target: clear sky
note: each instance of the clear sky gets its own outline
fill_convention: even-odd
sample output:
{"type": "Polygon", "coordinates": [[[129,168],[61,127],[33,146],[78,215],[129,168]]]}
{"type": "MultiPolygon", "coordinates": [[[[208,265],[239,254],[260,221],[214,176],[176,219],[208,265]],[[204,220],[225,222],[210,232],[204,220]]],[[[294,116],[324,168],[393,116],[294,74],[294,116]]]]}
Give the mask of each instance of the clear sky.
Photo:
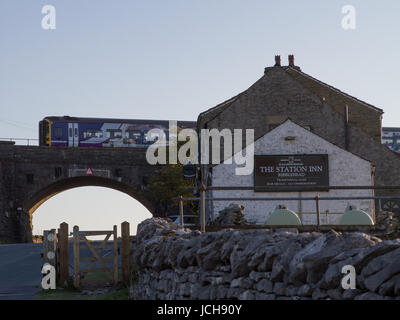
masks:
{"type": "MultiPolygon", "coordinates": [[[[38,121],[48,115],[59,115],[124,118],[195,120],[199,113],[243,91],[262,76],[264,67],[273,65],[275,54],[281,54],[283,65],[287,65],[287,54],[295,54],[295,62],[305,72],[385,111],[383,121],[384,126],[400,126],[399,95],[399,62],[400,0],[321,1],[313,0],[294,1],[240,0],[170,0],[166,1],[102,0],[0,0],[0,137],[24,137],[37,138],[38,121]],[[44,30],[41,26],[43,5],[53,5],[56,9],[56,30],[44,30]],[[356,29],[347,31],[341,27],[343,5],[353,5],[356,10],[356,29]]],[[[50,200],[37,211],[34,224],[38,230],[49,227],[46,223],[51,217],[55,219],[55,207],[60,220],[72,212],[67,195],[75,193],[74,210],[82,212],[82,224],[91,217],[111,214],[100,206],[92,214],[85,198],[94,197],[106,206],[106,202],[121,203],[121,212],[134,212],[145,209],[132,199],[129,205],[122,201],[126,195],[107,190],[107,198],[96,188],[70,190],[50,200]]],[[[113,212],[115,223],[119,223],[126,218],[113,212]]]]}

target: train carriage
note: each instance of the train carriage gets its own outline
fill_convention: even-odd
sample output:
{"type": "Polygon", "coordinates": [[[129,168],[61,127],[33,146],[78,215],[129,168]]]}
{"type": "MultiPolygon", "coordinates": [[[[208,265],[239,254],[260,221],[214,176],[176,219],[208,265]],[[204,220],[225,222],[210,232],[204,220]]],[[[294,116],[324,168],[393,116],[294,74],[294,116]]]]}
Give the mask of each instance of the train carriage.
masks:
{"type": "MultiPolygon", "coordinates": [[[[45,117],[39,124],[39,142],[40,146],[58,147],[145,147],[155,142],[160,136],[151,132],[152,129],[158,129],[163,131],[168,141],[169,120],[118,119],[69,117],[71,116],[57,117],[51,117],[45,117]]],[[[196,129],[196,121],[177,121],[178,130],[187,128],[196,129]]]]}

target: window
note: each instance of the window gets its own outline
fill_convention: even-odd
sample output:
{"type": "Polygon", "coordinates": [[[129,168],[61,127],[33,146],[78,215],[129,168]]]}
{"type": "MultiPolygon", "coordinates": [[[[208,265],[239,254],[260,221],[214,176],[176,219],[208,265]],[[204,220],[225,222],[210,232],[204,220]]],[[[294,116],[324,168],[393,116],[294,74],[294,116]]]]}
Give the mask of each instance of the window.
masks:
{"type": "Polygon", "coordinates": [[[72,139],[73,133],[72,128],[69,128],[69,137],[71,137],[72,139]]]}
{"type": "Polygon", "coordinates": [[[54,134],[55,138],[59,138],[58,139],[62,138],[63,133],[62,128],[54,128],[54,134]]]}
{"type": "Polygon", "coordinates": [[[84,133],[84,137],[89,138],[102,138],[103,132],[100,130],[93,129],[89,129],[85,132],[84,133]]]}
{"type": "Polygon", "coordinates": [[[109,129],[111,130],[107,130],[107,137],[112,138],[122,138],[122,131],[120,130],[115,130],[109,129]]]}

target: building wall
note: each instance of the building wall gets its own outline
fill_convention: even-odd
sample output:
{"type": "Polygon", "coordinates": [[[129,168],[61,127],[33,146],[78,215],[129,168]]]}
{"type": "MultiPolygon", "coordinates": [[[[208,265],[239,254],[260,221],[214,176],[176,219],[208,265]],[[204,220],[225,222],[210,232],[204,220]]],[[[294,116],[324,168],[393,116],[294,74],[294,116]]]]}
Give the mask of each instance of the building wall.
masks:
{"type": "Polygon", "coordinates": [[[322,98],[340,114],[344,117],[346,103],[348,107],[349,123],[362,129],[377,142],[381,143],[381,112],[373,107],[356,99],[344,94],[338,90],[325,84],[323,84],[317,80],[307,75],[292,68],[288,68],[287,71],[292,77],[300,82],[304,87],[322,98]]]}
{"type": "Polygon", "coordinates": [[[345,136],[344,119],[334,110],[319,97],[306,89],[289,75],[281,67],[273,67],[263,77],[254,84],[227,108],[216,117],[207,122],[207,128],[230,129],[245,129],[250,128],[255,130],[255,137],[256,139],[264,135],[269,130],[285,121],[288,117],[293,121],[300,125],[311,126],[313,131],[327,140],[344,148],[345,144],[345,136]]]}
{"type": "MultiPolygon", "coordinates": [[[[329,170],[329,183],[333,186],[369,186],[373,184],[370,162],[342,149],[288,120],[280,126],[274,129],[256,141],[254,151],[256,155],[303,154],[328,154],[329,170]],[[285,136],[296,136],[295,141],[284,141],[285,136]]],[[[236,201],[245,207],[244,212],[249,221],[262,225],[275,207],[279,204],[284,204],[289,209],[302,214],[302,220],[304,224],[316,224],[316,208],[315,201],[299,200],[294,201],[236,201]]],[[[370,200],[332,200],[328,201],[320,201],[321,222],[326,224],[326,209],[330,212],[328,219],[329,224],[336,224],[348,204],[354,205],[374,216],[374,203],[370,200]]],[[[254,175],[235,175],[236,164],[220,164],[212,168],[212,186],[254,186],[254,175]]],[[[232,191],[219,191],[211,191],[212,197],[315,197],[317,192],[255,192],[250,190],[232,191]]],[[[332,190],[328,192],[319,192],[319,196],[373,196],[373,190],[332,190]]],[[[216,201],[212,204],[214,216],[218,216],[218,212],[231,203],[227,201],[216,201]]]]}
{"type": "MultiPolygon", "coordinates": [[[[353,100],[346,99],[340,100],[340,94],[329,94],[325,89],[317,94],[312,92],[313,88],[309,87],[306,81],[301,82],[292,73],[288,74],[282,67],[267,68],[265,75],[244,92],[223,107],[221,112],[212,111],[199,116],[200,128],[216,128],[220,130],[227,128],[232,130],[236,128],[241,129],[251,128],[255,130],[255,139],[259,138],[289,117],[293,121],[300,125],[310,125],[313,132],[341,148],[345,148],[345,129],[344,118],[339,106],[343,104],[343,110],[346,103],[349,103],[350,120],[348,131],[349,151],[371,161],[376,168],[375,173],[375,186],[394,186],[399,184],[400,178],[400,157],[381,144],[379,137],[381,128],[380,123],[380,115],[369,107],[359,104],[353,100]]],[[[375,194],[384,196],[399,195],[399,190],[377,190],[375,194]]],[[[220,153],[223,155],[223,145],[220,153]]]]}

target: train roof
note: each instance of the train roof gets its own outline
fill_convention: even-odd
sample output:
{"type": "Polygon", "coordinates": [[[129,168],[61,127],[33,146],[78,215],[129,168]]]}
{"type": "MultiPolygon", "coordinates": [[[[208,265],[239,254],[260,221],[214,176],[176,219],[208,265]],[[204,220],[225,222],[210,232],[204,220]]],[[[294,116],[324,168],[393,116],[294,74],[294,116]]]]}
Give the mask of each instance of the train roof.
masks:
{"type": "MultiPolygon", "coordinates": [[[[105,118],[97,118],[83,117],[61,116],[48,116],[44,118],[53,121],[62,121],[85,122],[96,122],[119,123],[124,123],[147,124],[168,124],[170,120],[166,120],[144,119],[127,119],[105,118]]],[[[183,125],[196,127],[197,123],[196,121],[175,120],[180,124],[183,125]]]]}

